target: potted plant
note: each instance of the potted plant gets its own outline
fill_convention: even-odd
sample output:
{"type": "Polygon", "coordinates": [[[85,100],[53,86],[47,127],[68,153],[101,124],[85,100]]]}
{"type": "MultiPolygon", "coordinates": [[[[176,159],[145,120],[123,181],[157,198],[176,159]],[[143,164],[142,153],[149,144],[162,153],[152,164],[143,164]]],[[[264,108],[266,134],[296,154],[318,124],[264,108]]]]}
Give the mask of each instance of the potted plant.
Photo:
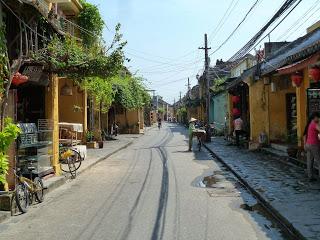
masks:
{"type": "Polygon", "coordinates": [[[97,144],[94,140],[94,135],[93,131],[87,131],[86,136],[87,148],[97,148],[97,144]]]}

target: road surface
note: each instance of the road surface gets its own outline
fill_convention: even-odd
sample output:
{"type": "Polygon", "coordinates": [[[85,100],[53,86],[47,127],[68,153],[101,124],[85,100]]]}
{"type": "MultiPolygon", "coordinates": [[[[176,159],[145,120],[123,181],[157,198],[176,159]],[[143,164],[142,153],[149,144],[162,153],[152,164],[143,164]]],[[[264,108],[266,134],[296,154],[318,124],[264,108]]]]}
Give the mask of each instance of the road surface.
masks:
{"type": "Polygon", "coordinates": [[[200,152],[187,152],[187,145],[186,130],[180,126],[172,124],[165,124],[161,130],[154,128],[138,139],[134,144],[112,156],[56,190],[46,195],[45,202],[32,207],[27,214],[16,216],[0,225],[0,239],[47,240],[122,240],[129,239],[136,240],[181,239],[192,240],[209,239],[218,240],[285,239],[279,229],[261,213],[259,206],[254,199],[237,181],[231,174],[218,163],[204,150],[200,152]]]}

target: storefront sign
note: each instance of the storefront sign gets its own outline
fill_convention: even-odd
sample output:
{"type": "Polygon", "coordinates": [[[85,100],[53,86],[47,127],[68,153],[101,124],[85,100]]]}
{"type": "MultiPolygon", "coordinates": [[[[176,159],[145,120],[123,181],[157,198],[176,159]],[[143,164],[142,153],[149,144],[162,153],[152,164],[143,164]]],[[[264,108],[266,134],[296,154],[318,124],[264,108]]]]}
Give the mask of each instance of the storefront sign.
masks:
{"type": "Polygon", "coordinates": [[[320,114],[320,89],[307,89],[307,95],[308,113],[309,117],[313,112],[319,112],[320,114]]]}
{"type": "Polygon", "coordinates": [[[31,82],[35,82],[37,83],[39,82],[43,72],[44,67],[42,66],[26,66],[23,72],[23,75],[25,75],[29,77],[29,81],[31,82]]]}

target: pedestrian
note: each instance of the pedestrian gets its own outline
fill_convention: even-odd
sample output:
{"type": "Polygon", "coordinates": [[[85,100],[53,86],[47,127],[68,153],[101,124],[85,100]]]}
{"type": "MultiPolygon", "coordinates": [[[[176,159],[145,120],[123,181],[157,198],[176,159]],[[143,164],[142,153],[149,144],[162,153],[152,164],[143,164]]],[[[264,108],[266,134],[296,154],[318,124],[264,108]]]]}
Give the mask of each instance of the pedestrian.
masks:
{"type": "Polygon", "coordinates": [[[187,150],[191,151],[192,150],[193,136],[193,132],[195,129],[195,124],[197,120],[198,119],[192,118],[191,118],[189,122],[189,149],[187,150]]]}
{"type": "MultiPolygon", "coordinates": [[[[314,163],[315,161],[318,165],[319,168],[320,166],[320,143],[319,136],[318,136],[320,132],[319,122],[320,114],[317,112],[313,112],[315,113],[312,113],[308,120],[304,133],[304,144],[305,150],[307,153],[307,170],[309,181],[311,182],[316,180],[313,175],[313,171],[314,163]]],[[[320,176],[320,167],[319,169],[319,178],[320,176]]]]}
{"type": "Polygon", "coordinates": [[[118,134],[118,126],[115,121],[112,126],[113,132],[113,133],[116,137],[118,134]]]}
{"type": "Polygon", "coordinates": [[[240,146],[240,136],[242,135],[243,131],[243,121],[240,116],[238,117],[234,120],[234,131],[236,139],[236,145],[239,146],[240,146]]]}

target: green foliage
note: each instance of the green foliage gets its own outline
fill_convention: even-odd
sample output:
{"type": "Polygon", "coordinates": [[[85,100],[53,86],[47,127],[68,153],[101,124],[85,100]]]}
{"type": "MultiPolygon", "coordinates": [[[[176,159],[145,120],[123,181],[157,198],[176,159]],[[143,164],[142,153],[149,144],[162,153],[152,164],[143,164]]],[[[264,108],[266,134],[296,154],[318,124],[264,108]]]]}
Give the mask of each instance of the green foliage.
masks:
{"type": "Polygon", "coordinates": [[[5,184],[6,182],[6,177],[9,165],[8,160],[7,152],[10,146],[15,140],[20,132],[20,129],[16,126],[18,125],[14,124],[10,118],[6,118],[5,121],[3,131],[0,132],[0,183],[5,184]]]}
{"type": "Polygon", "coordinates": [[[147,105],[151,103],[151,98],[150,96],[143,85],[142,80],[141,78],[135,77],[127,77],[123,78],[119,78],[115,81],[114,82],[114,88],[116,92],[115,97],[116,102],[120,103],[123,107],[130,110],[131,109],[135,109],[140,108],[147,105]]]}
{"type": "Polygon", "coordinates": [[[98,77],[86,77],[84,81],[82,87],[87,90],[90,95],[94,97],[96,102],[101,103],[102,103],[104,109],[101,110],[107,109],[110,107],[114,99],[115,93],[113,89],[112,81],[110,79],[106,79],[98,77]]]}
{"type": "Polygon", "coordinates": [[[158,113],[162,114],[166,111],[165,110],[164,108],[158,108],[158,113]]]}
{"type": "Polygon", "coordinates": [[[223,84],[224,84],[227,79],[227,77],[223,77],[225,78],[217,78],[215,79],[212,87],[211,86],[211,90],[215,93],[217,93],[223,90],[224,90],[223,84]]]}
{"type": "Polygon", "coordinates": [[[97,45],[93,45],[89,47],[86,47],[75,39],[71,37],[67,37],[63,39],[56,37],[52,40],[44,50],[35,54],[33,58],[44,65],[48,71],[55,73],[66,75],[72,78],[82,80],[86,77],[96,77],[107,78],[112,77],[118,74],[119,70],[123,69],[125,58],[122,48],[127,44],[121,40],[120,27],[117,26],[115,35],[113,41],[106,51],[104,46],[97,45]]]}
{"type": "Polygon", "coordinates": [[[184,107],[180,107],[177,111],[177,115],[182,116],[186,116],[187,114],[187,109],[184,107]]]}
{"type": "Polygon", "coordinates": [[[90,31],[91,35],[86,32],[82,31],[81,33],[81,37],[85,46],[91,46],[97,43],[97,42],[102,35],[103,28],[104,26],[104,22],[100,13],[98,7],[83,0],[81,0],[81,3],[83,7],[78,17],[78,22],[81,27],[90,31]]]}

